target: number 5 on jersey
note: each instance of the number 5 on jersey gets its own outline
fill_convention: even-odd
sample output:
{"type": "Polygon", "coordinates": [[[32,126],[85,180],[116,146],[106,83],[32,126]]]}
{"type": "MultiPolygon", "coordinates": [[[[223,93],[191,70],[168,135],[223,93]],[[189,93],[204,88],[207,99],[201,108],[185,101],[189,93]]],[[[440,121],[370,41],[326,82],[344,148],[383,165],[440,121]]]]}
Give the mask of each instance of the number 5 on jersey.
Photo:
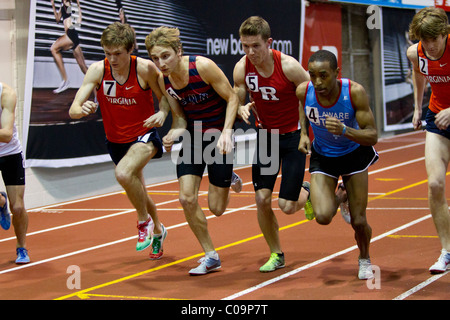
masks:
{"type": "Polygon", "coordinates": [[[245,81],[246,79],[246,84],[250,91],[254,92],[258,92],[259,90],[258,81],[258,77],[255,75],[247,75],[245,81]]]}
{"type": "Polygon", "coordinates": [[[314,123],[316,125],[320,125],[319,112],[317,108],[313,107],[306,106],[305,111],[306,111],[306,115],[310,122],[314,123]]]}

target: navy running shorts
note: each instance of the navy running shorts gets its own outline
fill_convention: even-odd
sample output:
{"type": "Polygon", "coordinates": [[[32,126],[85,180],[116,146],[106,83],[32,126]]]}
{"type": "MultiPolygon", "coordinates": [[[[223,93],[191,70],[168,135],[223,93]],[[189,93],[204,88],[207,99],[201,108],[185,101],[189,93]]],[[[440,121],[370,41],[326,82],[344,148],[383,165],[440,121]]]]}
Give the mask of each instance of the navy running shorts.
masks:
{"type": "Polygon", "coordinates": [[[441,130],[436,127],[435,122],[436,113],[435,113],[430,110],[428,110],[426,116],[425,121],[426,119],[426,127],[425,129],[429,132],[438,134],[443,136],[447,138],[448,139],[450,139],[450,127],[449,127],[445,130],[441,130]]]}
{"type": "Polygon", "coordinates": [[[178,179],[184,175],[194,175],[202,177],[207,166],[208,170],[208,177],[211,184],[218,187],[226,188],[230,188],[233,168],[234,153],[225,154],[221,154],[216,147],[218,138],[221,133],[220,131],[207,133],[196,133],[196,134],[187,130],[183,136],[182,146],[177,161],[176,170],[178,179]]]}
{"type": "Polygon", "coordinates": [[[131,146],[136,143],[147,143],[152,142],[154,146],[157,150],[157,152],[153,158],[161,158],[163,153],[163,149],[162,142],[157,130],[154,127],[145,134],[137,138],[133,141],[128,143],[114,143],[107,140],[106,142],[109,153],[113,162],[117,165],[120,161],[125,155],[128,151],[131,146]]]}

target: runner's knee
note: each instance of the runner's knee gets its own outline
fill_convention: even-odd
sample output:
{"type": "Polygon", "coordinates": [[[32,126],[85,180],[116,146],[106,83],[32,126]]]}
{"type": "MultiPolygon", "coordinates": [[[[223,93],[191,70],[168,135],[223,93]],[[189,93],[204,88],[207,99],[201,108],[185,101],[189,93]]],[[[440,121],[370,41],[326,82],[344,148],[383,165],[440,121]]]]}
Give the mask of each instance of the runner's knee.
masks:
{"type": "Polygon", "coordinates": [[[283,213],[290,215],[295,213],[299,210],[298,209],[297,201],[292,201],[280,198],[278,202],[279,206],[283,213]]]}
{"type": "Polygon", "coordinates": [[[352,215],[351,222],[353,228],[356,232],[359,229],[363,229],[367,227],[368,225],[365,215],[361,214],[355,214],[357,215],[352,215]]]}
{"type": "Polygon", "coordinates": [[[21,215],[26,214],[26,211],[23,202],[19,203],[10,203],[10,209],[11,213],[15,216],[18,217],[21,215]]]}
{"type": "Polygon", "coordinates": [[[256,204],[258,208],[271,208],[272,198],[270,197],[268,197],[263,194],[257,193],[255,197],[256,204]]]}
{"type": "Polygon", "coordinates": [[[327,225],[331,223],[333,216],[333,215],[325,213],[322,213],[314,211],[315,216],[317,223],[321,224],[322,225],[327,225]]]}
{"type": "Polygon", "coordinates": [[[115,171],[115,175],[116,179],[122,186],[126,185],[130,182],[131,178],[131,174],[125,169],[119,166],[117,166],[115,171]]]}
{"type": "Polygon", "coordinates": [[[436,179],[438,180],[429,180],[428,185],[428,189],[430,193],[431,196],[438,196],[444,193],[445,188],[445,184],[443,181],[436,179]]]}
{"type": "Polygon", "coordinates": [[[180,193],[179,198],[180,204],[182,205],[183,209],[189,209],[197,205],[198,201],[198,199],[196,195],[192,194],[180,193]]]}
{"type": "Polygon", "coordinates": [[[220,216],[225,212],[226,208],[226,204],[224,205],[216,203],[217,204],[210,205],[209,208],[212,213],[216,216],[220,216]]]}

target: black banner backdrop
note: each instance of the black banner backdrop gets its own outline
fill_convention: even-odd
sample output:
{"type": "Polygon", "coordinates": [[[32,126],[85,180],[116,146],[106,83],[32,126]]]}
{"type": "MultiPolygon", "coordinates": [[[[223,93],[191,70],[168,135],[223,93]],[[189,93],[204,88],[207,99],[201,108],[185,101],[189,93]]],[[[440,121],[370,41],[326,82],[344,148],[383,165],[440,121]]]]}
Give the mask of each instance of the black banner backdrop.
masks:
{"type": "MultiPolygon", "coordinates": [[[[300,60],[301,26],[301,0],[280,0],[276,1],[240,0],[215,1],[203,0],[54,0],[57,12],[63,3],[71,2],[72,26],[78,33],[81,49],[61,51],[63,63],[58,66],[54,58],[56,42],[65,33],[63,20],[57,24],[50,0],[31,0],[29,48],[27,70],[27,82],[25,94],[24,133],[26,167],[66,167],[111,161],[106,149],[104,132],[100,107],[97,114],[75,121],[69,118],[68,111],[78,88],[81,84],[84,76],[85,67],[96,61],[104,59],[104,54],[100,44],[101,33],[107,25],[120,20],[120,11],[124,12],[126,21],[136,30],[137,46],[135,54],[143,58],[148,58],[144,43],[146,35],[155,28],[163,25],[180,28],[185,55],[204,55],[215,61],[223,70],[233,85],[232,74],[234,66],[244,53],[240,45],[238,31],[240,24],[248,17],[254,15],[262,16],[270,23],[274,40],[273,48],[293,56],[300,60]],[[65,70],[68,82],[67,89],[58,93],[54,93],[62,83],[65,70]]],[[[158,129],[162,137],[170,126],[170,116],[163,127],[158,129]]],[[[244,127],[242,123],[237,126],[244,127]]]]}

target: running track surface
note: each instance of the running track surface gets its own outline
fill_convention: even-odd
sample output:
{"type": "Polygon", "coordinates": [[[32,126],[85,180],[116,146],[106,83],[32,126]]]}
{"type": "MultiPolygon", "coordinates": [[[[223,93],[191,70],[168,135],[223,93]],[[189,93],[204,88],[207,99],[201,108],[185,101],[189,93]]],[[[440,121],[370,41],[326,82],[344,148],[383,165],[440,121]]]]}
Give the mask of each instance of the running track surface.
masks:
{"type": "MultiPolygon", "coordinates": [[[[387,300],[395,299],[414,300],[450,300],[450,276],[448,272],[437,276],[430,275],[428,269],[438,258],[441,246],[428,208],[427,195],[427,180],[424,162],[424,132],[415,132],[381,140],[375,145],[381,159],[369,169],[369,200],[367,214],[373,233],[370,253],[377,281],[362,281],[357,278],[358,254],[351,226],[345,223],[338,213],[330,225],[324,226],[305,219],[303,210],[293,215],[286,215],[277,208],[277,192],[274,192],[273,207],[279,221],[281,242],[286,258],[286,267],[271,273],[261,273],[257,270],[269,257],[268,248],[258,226],[250,167],[235,168],[245,183],[240,195],[232,192],[227,212],[222,217],[215,217],[207,209],[207,176],[203,179],[199,199],[208,220],[209,230],[222,262],[222,269],[204,276],[190,277],[188,272],[204,254],[185,220],[178,198],[178,181],[169,181],[147,186],[148,192],[157,204],[160,219],[169,231],[164,246],[164,254],[162,260],[152,261],[148,259],[149,249],[136,253],[136,214],[123,191],[29,210],[29,230],[27,241],[32,263],[22,266],[15,265],[15,239],[12,229],[0,232],[0,299],[45,300],[59,299],[64,300],[114,300],[169,300],[174,299],[207,300],[387,300]]],[[[311,178],[307,171],[305,181],[311,178]]]]}

